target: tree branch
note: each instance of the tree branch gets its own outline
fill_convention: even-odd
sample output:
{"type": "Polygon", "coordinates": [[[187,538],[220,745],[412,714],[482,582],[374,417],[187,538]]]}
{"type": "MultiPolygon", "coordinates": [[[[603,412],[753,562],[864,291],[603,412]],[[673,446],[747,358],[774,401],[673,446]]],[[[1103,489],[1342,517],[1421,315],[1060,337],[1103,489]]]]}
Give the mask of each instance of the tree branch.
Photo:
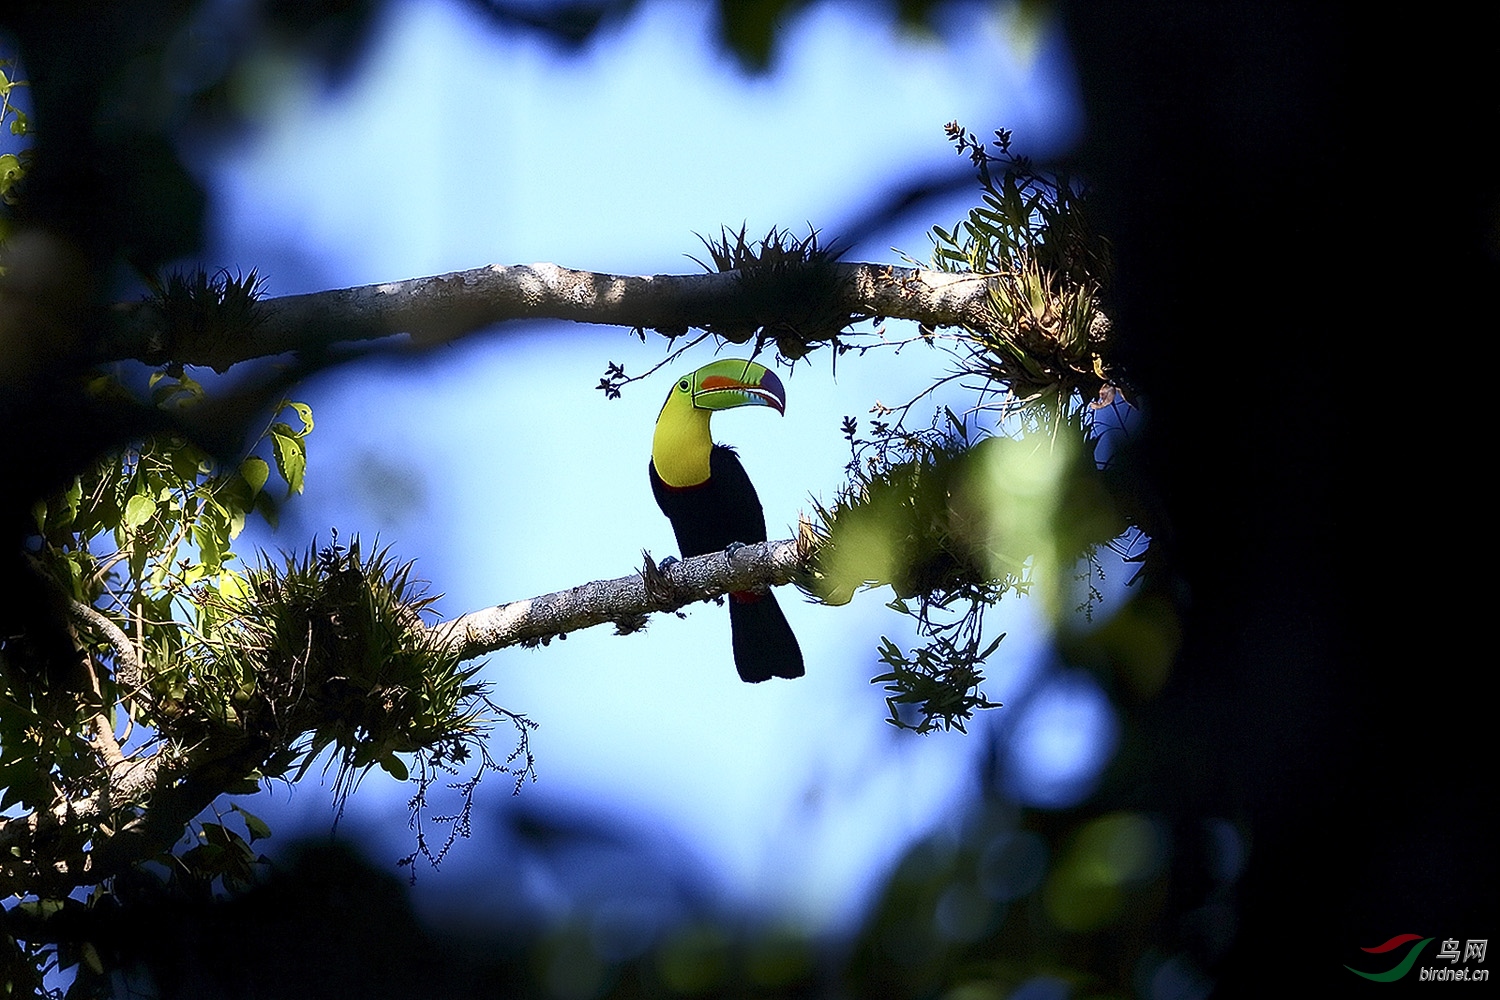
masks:
{"type": "Polygon", "coordinates": [[[94,829],[120,807],[151,801],[151,812],[183,812],[171,808],[176,769],[164,767],[168,754],[162,751],[141,759],[122,759],[118,765],[102,769],[104,785],[98,794],[56,803],[52,807],[21,816],[0,818],[0,898],[15,894],[65,894],[77,886],[98,884],[130,864],[154,855],[180,836],[182,827],[208,803],[196,807],[182,819],[164,842],[158,837],[149,850],[134,852],[120,863],[103,864],[100,852],[106,850],[111,840],[138,826],[144,817],[137,817],[112,836],[94,829]],[[71,843],[73,847],[58,851],[61,843],[71,843]],[[91,850],[83,848],[86,841],[92,841],[91,850]]]}
{"type": "MultiPolygon", "coordinates": [[[[686,275],[617,276],[537,264],[487,267],[440,276],[259,301],[249,324],[237,332],[182,338],[158,305],[148,302],[117,308],[107,356],[228,368],[236,362],[295,350],[316,365],[321,352],[338,344],[406,333],[422,344],[441,343],[504,320],[548,318],[675,330],[691,327],[743,329],[755,294],[763,302],[779,275],[733,271],[686,275]]],[[[200,810],[252,773],[277,750],[260,733],[231,746],[183,745],[170,736],[153,756],[120,755],[107,718],[89,720],[91,743],[105,764],[88,793],[47,805],[26,816],[0,818],[0,893],[58,891],[99,882],[165,849],[200,810]]],[[[643,628],[649,615],[736,591],[782,585],[804,573],[811,547],[809,530],[803,536],[694,557],[660,571],[650,563],[634,574],[474,612],[427,627],[430,636],[467,659],[612,621],[622,633],[643,628]]],[[[932,326],[961,324],[982,329],[991,319],[990,290],[998,276],[950,273],[874,264],[829,263],[833,280],[815,290],[819,315],[904,317],[932,326]]],[[[124,690],[137,687],[143,678],[140,653],[128,636],[95,609],[76,603],[70,608],[73,619],[104,638],[115,654],[116,679],[124,690]]]]}
{"type": "MultiPolygon", "coordinates": [[[[272,748],[251,741],[224,754],[197,747],[184,750],[169,743],[147,757],[123,757],[102,768],[99,792],[21,816],[0,818],[0,897],[16,893],[66,893],[75,887],[96,884],[167,848],[202,809],[257,768],[272,748]]],[[[427,628],[434,640],[453,646],[465,660],[516,645],[538,644],[556,636],[611,621],[624,633],[643,628],[650,613],[671,611],[735,591],[766,588],[792,582],[804,571],[811,548],[810,531],[799,538],[765,542],[689,558],[658,569],[647,553],[644,567],[634,574],[472,612],[427,628]]],[[[119,674],[140,669],[127,636],[94,609],[73,601],[72,614],[104,634],[122,660],[119,674]]]]}
{"type": "Polygon", "coordinates": [[[533,644],[601,623],[614,622],[623,633],[641,628],[650,612],[674,611],[694,602],[709,600],[731,592],[782,585],[795,580],[806,563],[807,545],[794,538],[742,546],[731,555],[721,552],[692,557],[658,570],[646,554],[646,567],[630,576],[584,584],[570,589],[472,612],[450,621],[437,623],[429,629],[440,642],[460,650],[462,658],[473,658],[514,645],[533,644]]]}
{"type": "MultiPolygon", "coordinates": [[[[679,275],[625,276],[574,270],[547,263],[524,265],[492,265],[450,274],[261,300],[255,325],[237,336],[174,344],[160,310],[150,301],[117,306],[103,352],[106,360],[137,359],[153,364],[173,361],[224,370],[236,362],[294,351],[317,352],[339,344],[407,333],[424,346],[448,342],[495,323],[523,319],[555,319],[667,330],[744,323],[740,271],[679,275]]],[[[854,316],[881,316],[916,320],[931,326],[984,325],[991,277],[867,263],[837,263],[836,299],[827,306],[854,316]]]]}
{"type": "Polygon", "coordinates": [[[135,646],[124,632],[117,625],[96,609],[76,600],[68,599],[68,607],[71,615],[76,621],[100,632],[117,657],[116,680],[119,685],[127,690],[136,688],[141,683],[142,677],[141,663],[135,646]]]}

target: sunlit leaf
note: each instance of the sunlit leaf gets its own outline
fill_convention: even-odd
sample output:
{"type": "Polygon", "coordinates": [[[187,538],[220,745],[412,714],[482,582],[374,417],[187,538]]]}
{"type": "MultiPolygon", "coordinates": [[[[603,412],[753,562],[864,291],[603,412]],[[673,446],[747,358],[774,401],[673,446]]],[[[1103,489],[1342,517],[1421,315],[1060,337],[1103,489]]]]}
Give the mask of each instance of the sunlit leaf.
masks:
{"type": "Polygon", "coordinates": [[[314,421],[311,407],[305,403],[297,402],[290,402],[286,405],[295,412],[303,424],[302,429],[298,436],[307,436],[314,428],[314,421]]]}
{"type": "Polygon", "coordinates": [[[135,494],[127,501],[124,518],[124,523],[127,528],[134,530],[147,522],[157,512],[157,501],[152,497],[141,494],[135,494]]]}
{"type": "Polygon", "coordinates": [[[278,473],[287,484],[289,492],[299,494],[303,491],[306,462],[305,442],[299,436],[279,432],[273,429],[271,436],[278,473]]]}
{"type": "Polygon", "coordinates": [[[239,471],[251,488],[254,493],[259,493],[264,487],[269,478],[270,468],[268,463],[262,458],[252,456],[247,458],[241,463],[239,471]]]}

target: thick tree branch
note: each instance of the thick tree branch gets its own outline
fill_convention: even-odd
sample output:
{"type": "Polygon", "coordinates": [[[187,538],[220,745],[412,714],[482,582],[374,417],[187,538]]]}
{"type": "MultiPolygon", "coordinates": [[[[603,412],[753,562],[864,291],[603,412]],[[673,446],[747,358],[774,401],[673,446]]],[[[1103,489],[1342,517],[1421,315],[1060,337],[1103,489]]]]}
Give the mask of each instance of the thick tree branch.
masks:
{"type": "MultiPolygon", "coordinates": [[[[422,344],[445,343],[492,324],[519,319],[552,319],[668,330],[744,323],[745,312],[740,271],[680,275],[625,276],[573,270],[547,263],[524,265],[492,265],[450,274],[261,300],[258,323],[233,341],[224,338],[189,344],[173,343],[162,314],[149,302],[118,306],[104,353],[109,360],[132,358],[155,364],[170,360],[223,370],[240,361],[295,351],[315,353],[340,344],[406,333],[422,344]]],[[[990,276],[952,273],[869,263],[838,263],[835,301],[825,304],[829,309],[855,316],[880,316],[918,320],[930,326],[985,323],[990,276]]]]}
{"type": "Polygon", "coordinates": [[[463,658],[472,658],[518,644],[531,644],[602,623],[613,622],[624,632],[643,627],[646,616],[653,612],[670,611],[732,592],[781,585],[794,581],[805,564],[806,547],[793,538],[742,546],[731,555],[723,552],[692,557],[657,571],[647,555],[647,568],[630,576],[584,584],[570,589],[469,613],[451,621],[434,624],[429,630],[444,643],[460,649],[463,658]]]}
{"type": "MultiPolygon", "coordinates": [[[[184,809],[172,809],[175,769],[164,767],[168,754],[160,752],[138,759],[124,759],[104,770],[104,786],[98,794],[55,804],[52,808],[25,815],[0,819],[0,899],[15,894],[65,894],[76,886],[97,884],[123,869],[124,865],[149,858],[180,836],[183,827],[212,797],[183,815],[184,809]],[[100,854],[112,839],[140,825],[143,817],[136,817],[118,833],[110,834],[94,829],[117,809],[149,801],[153,810],[182,817],[165,841],[158,837],[148,850],[134,851],[120,863],[103,864],[100,854]],[[92,852],[83,845],[92,840],[92,852]],[[64,843],[72,846],[59,850],[64,843]]],[[[163,824],[153,816],[153,828],[163,824]]]]}
{"type": "MultiPolygon", "coordinates": [[[[202,809],[261,765],[274,748],[249,740],[228,750],[166,745],[146,757],[122,756],[101,769],[100,791],[26,815],[0,818],[0,897],[16,893],[66,893],[77,886],[94,885],[167,848],[202,809]]],[[[770,541],[695,557],[658,569],[647,554],[644,568],[633,574],[473,612],[427,628],[436,641],[454,646],[466,660],[515,645],[532,644],[609,621],[625,632],[640,629],[651,613],[669,611],[732,592],[783,585],[796,579],[806,567],[811,538],[805,538],[770,541]]],[[[121,659],[120,674],[141,669],[127,637],[100,613],[76,602],[71,613],[107,638],[121,659]]]]}
{"type": "Polygon", "coordinates": [[[108,618],[96,609],[79,601],[69,599],[68,604],[69,612],[76,621],[100,633],[115,653],[117,659],[116,680],[123,688],[133,689],[141,683],[142,673],[140,660],[135,646],[124,632],[108,618]]]}

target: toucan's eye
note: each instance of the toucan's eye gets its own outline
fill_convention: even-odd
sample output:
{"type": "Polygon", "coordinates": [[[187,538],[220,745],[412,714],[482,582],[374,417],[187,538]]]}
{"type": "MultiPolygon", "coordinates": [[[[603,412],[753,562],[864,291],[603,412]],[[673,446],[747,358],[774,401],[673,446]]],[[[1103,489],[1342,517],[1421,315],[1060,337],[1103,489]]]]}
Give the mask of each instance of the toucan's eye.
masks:
{"type": "Polygon", "coordinates": [[[689,389],[690,385],[688,380],[684,379],[679,384],[679,388],[685,391],[689,389]]]}

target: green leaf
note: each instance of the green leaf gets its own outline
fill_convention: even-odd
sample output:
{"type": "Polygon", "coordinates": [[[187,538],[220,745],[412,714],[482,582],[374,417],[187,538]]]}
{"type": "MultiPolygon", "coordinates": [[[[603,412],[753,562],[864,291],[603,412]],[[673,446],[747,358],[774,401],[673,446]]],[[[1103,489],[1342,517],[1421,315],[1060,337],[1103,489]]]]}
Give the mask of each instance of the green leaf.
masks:
{"type": "Polygon", "coordinates": [[[201,824],[200,839],[209,844],[215,844],[222,847],[232,845],[232,840],[236,835],[221,824],[205,822],[201,824]]]}
{"type": "Polygon", "coordinates": [[[186,443],[177,443],[181,446],[173,448],[169,453],[171,465],[174,474],[185,482],[190,483],[196,480],[208,459],[202,451],[186,443]]]}
{"type": "Polygon", "coordinates": [[[8,191],[25,173],[20,161],[16,155],[7,153],[0,156],[0,194],[8,191]]]}
{"type": "Polygon", "coordinates": [[[253,794],[261,790],[258,780],[252,776],[230,780],[224,789],[227,794],[253,794]]]}
{"type": "Polygon", "coordinates": [[[155,513],[157,509],[157,501],[150,496],[142,494],[135,494],[127,502],[124,519],[124,523],[126,527],[133,530],[138,528],[149,520],[155,513]]]}
{"type": "Polygon", "coordinates": [[[264,487],[269,477],[270,468],[268,463],[263,459],[253,456],[246,459],[241,463],[239,471],[243,477],[250,485],[253,493],[259,493],[264,487]]]}
{"type": "Polygon", "coordinates": [[[47,919],[62,911],[65,906],[65,901],[56,899],[38,899],[33,901],[27,901],[17,904],[15,908],[19,911],[37,919],[47,919]]]}
{"type": "Polygon", "coordinates": [[[303,492],[306,462],[305,444],[300,437],[285,434],[273,429],[272,436],[273,449],[278,471],[282,478],[288,485],[289,493],[299,493],[303,492]]]}
{"type": "Polygon", "coordinates": [[[248,592],[247,582],[243,576],[231,570],[225,570],[218,576],[217,591],[220,596],[231,600],[244,597],[248,592]]]}
{"type": "Polygon", "coordinates": [[[233,806],[234,810],[239,812],[245,823],[250,836],[250,842],[254,844],[255,840],[269,838],[272,833],[271,828],[263,820],[239,806],[233,806]]]}
{"type": "Polygon", "coordinates": [[[69,554],[65,562],[72,586],[72,592],[74,596],[83,597],[83,579],[86,574],[82,561],[89,558],[87,553],[75,552],[69,554]]]}
{"type": "Polygon", "coordinates": [[[255,496],[254,508],[274,530],[279,524],[279,509],[276,502],[269,493],[261,492],[255,496]]]}
{"type": "Polygon", "coordinates": [[[230,533],[230,522],[222,507],[215,502],[209,500],[204,505],[193,534],[200,551],[204,572],[210,574],[217,573],[229,549],[230,533]]]}
{"type": "Polygon", "coordinates": [[[389,753],[379,761],[380,767],[399,781],[406,781],[409,777],[409,768],[393,753],[389,753]]]}
{"type": "Polygon", "coordinates": [[[294,410],[303,424],[303,428],[298,436],[305,436],[313,431],[314,425],[312,410],[308,404],[297,402],[290,402],[286,405],[294,410]]]}

